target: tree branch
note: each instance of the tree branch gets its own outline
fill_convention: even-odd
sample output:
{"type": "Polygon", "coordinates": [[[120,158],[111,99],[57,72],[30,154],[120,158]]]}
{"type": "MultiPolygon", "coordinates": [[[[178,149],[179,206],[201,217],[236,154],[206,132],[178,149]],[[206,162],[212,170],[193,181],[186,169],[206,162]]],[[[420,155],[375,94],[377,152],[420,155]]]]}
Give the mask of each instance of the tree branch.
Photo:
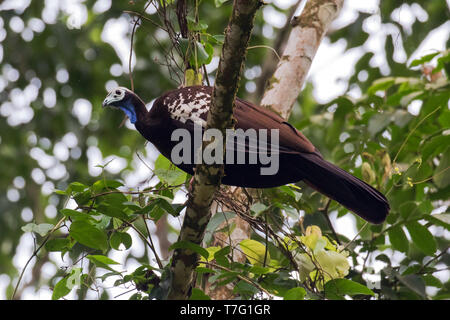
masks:
{"type": "MultiPolygon", "coordinates": [[[[219,129],[225,138],[225,130],[233,126],[232,120],[234,101],[250,35],[253,27],[253,22],[257,9],[263,4],[258,0],[234,0],[232,14],[225,33],[225,37],[213,92],[210,111],[208,115],[206,129],[213,128],[219,129]]],[[[187,241],[200,245],[203,239],[206,227],[211,216],[210,209],[215,191],[219,187],[223,172],[223,165],[216,164],[208,165],[201,164],[197,165],[192,186],[192,191],[189,196],[184,221],[180,233],[178,241],[187,241]]],[[[168,299],[188,299],[189,293],[195,268],[198,263],[198,254],[186,248],[179,248],[174,251],[171,265],[172,281],[169,293],[168,299]]],[[[204,147],[209,143],[204,142],[204,147]]]]}
{"type": "Polygon", "coordinates": [[[269,81],[269,85],[262,98],[261,105],[270,109],[280,114],[283,118],[287,119],[300,92],[314,57],[323,38],[327,30],[331,23],[338,14],[343,5],[344,0],[315,0],[313,1],[308,1],[301,15],[294,18],[292,23],[293,27],[291,32],[282,57],[274,74],[269,81]]]}

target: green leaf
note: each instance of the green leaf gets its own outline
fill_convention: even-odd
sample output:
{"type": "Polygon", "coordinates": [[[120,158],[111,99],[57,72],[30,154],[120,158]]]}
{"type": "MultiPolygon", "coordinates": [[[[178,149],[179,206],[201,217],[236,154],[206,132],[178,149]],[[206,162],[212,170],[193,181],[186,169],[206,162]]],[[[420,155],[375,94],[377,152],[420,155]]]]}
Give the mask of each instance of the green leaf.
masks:
{"type": "Polygon", "coordinates": [[[74,195],[73,198],[76,202],[78,206],[82,206],[86,204],[90,201],[91,197],[91,191],[89,190],[85,190],[87,191],[80,192],[74,195]]]}
{"type": "Polygon", "coordinates": [[[52,298],[52,300],[57,300],[65,296],[71,292],[71,288],[70,290],[67,286],[67,277],[65,277],[59,281],[55,286],[53,289],[52,298]]]}
{"type": "Polygon", "coordinates": [[[369,121],[368,130],[371,135],[374,136],[379,132],[383,130],[391,121],[392,114],[386,112],[384,113],[378,113],[371,117],[369,121]]]}
{"type": "Polygon", "coordinates": [[[413,221],[406,224],[406,226],[414,244],[423,252],[428,255],[433,255],[437,249],[437,245],[435,240],[432,234],[427,228],[416,221],[413,221]]]}
{"type": "Polygon", "coordinates": [[[431,222],[436,225],[441,226],[445,228],[450,231],[450,214],[446,213],[441,214],[425,215],[424,217],[426,220],[431,222]]]}
{"type": "Polygon", "coordinates": [[[192,291],[191,295],[189,298],[189,300],[211,300],[211,298],[207,295],[200,289],[196,288],[193,288],[192,291]]]}
{"type": "Polygon", "coordinates": [[[108,242],[107,238],[106,233],[97,228],[88,222],[80,220],[79,221],[75,221],[71,224],[69,233],[75,240],[84,245],[95,249],[106,250],[108,247],[108,242]]]}
{"type": "Polygon", "coordinates": [[[185,72],[185,85],[188,86],[202,85],[202,74],[200,73],[194,73],[196,72],[192,69],[187,69],[185,72]]]}
{"type": "Polygon", "coordinates": [[[60,252],[69,247],[70,245],[70,240],[66,238],[60,239],[61,238],[58,238],[54,239],[50,239],[50,240],[46,242],[45,247],[47,251],[52,252],[60,252]]]}
{"type": "Polygon", "coordinates": [[[375,94],[378,91],[384,91],[391,87],[391,86],[395,84],[395,78],[391,77],[385,77],[387,78],[382,78],[374,81],[367,91],[368,94],[371,95],[375,94]]]}
{"type": "Polygon", "coordinates": [[[269,208],[265,205],[259,202],[255,203],[251,206],[250,210],[257,216],[259,215],[268,209],[269,208]]]}
{"type": "Polygon", "coordinates": [[[120,245],[123,244],[125,248],[125,249],[129,249],[131,247],[132,243],[132,239],[130,235],[128,233],[124,232],[117,232],[113,233],[110,239],[110,244],[112,248],[116,250],[120,250],[120,245]]]}
{"type": "Polygon", "coordinates": [[[292,288],[285,292],[284,296],[284,300],[304,300],[305,294],[306,296],[306,291],[304,288],[300,287],[295,287],[297,288],[292,288]]]}
{"type": "Polygon", "coordinates": [[[212,41],[214,41],[218,44],[223,44],[225,39],[225,36],[223,35],[215,35],[210,38],[215,39],[212,41]]]}
{"type": "Polygon", "coordinates": [[[389,238],[392,245],[396,250],[407,253],[409,248],[409,242],[404,231],[403,230],[401,226],[397,226],[392,228],[388,231],[389,238]]]}
{"type": "Polygon", "coordinates": [[[72,191],[77,192],[81,192],[85,190],[85,189],[89,187],[79,182],[72,182],[71,184],[70,182],[68,189],[67,187],[66,191],[69,195],[72,191]]]}
{"type": "Polygon", "coordinates": [[[123,186],[124,185],[120,182],[115,180],[107,180],[101,179],[103,180],[99,180],[94,183],[91,188],[92,192],[97,193],[101,191],[106,190],[116,189],[119,187],[123,186]]]}
{"type": "Polygon", "coordinates": [[[169,185],[173,186],[182,184],[186,180],[187,174],[173,165],[169,160],[162,155],[160,155],[155,162],[155,167],[154,172],[158,177],[161,181],[169,185]]]}
{"type": "Polygon", "coordinates": [[[22,227],[21,229],[25,232],[33,232],[38,234],[43,237],[44,236],[50,231],[53,229],[54,225],[52,224],[44,223],[37,225],[34,223],[28,223],[28,224],[22,227]]]}
{"type": "Polygon", "coordinates": [[[170,246],[168,250],[183,249],[188,249],[199,254],[207,260],[209,256],[209,252],[204,248],[196,244],[189,241],[178,241],[170,246]]]}
{"type": "Polygon", "coordinates": [[[429,54],[422,57],[418,59],[413,60],[410,65],[409,67],[413,67],[418,66],[430,61],[436,56],[442,52],[434,52],[436,53],[429,54]]]}
{"type": "Polygon", "coordinates": [[[429,157],[438,155],[439,154],[444,151],[447,146],[450,145],[450,135],[439,135],[434,137],[428,141],[423,145],[421,154],[424,162],[428,160],[429,157]]]}
{"type": "Polygon", "coordinates": [[[209,243],[212,238],[213,234],[221,224],[227,221],[235,216],[235,212],[218,212],[212,216],[206,228],[205,237],[204,239],[205,243],[209,243]]]}
{"type": "Polygon", "coordinates": [[[105,256],[101,255],[88,255],[87,258],[98,267],[102,268],[115,272],[115,270],[108,266],[112,264],[115,265],[121,264],[105,256]]]}
{"type": "Polygon", "coordinates": [[[268,251],[266,257],[266,246],[257,241],[251,239],[247,239],[240,242],[240,246],[242,250],[251,264],[256,265],[263,265],[265,256],[266,258],[266,265],[270,263],[270,255],[268,251]]]}
{"type": "Polygon", "coordinates": [[[394,273],[397,279],[404,285],[409,289],[424,298],[426,298],[425,286],[425,282],[424,281],[420,276],[413,274],[411,274],[404,276],[397,273],[394,273]]]}
{"type": "Polygon", "coordinates": [[[438,188],[443,189],[449,185],[450,185],[450,147],[448,147],[440,160],[439,164],[436,168],[434,172],[433,179],[434,182],[438,188]]]}
{"type": "Polygon", "coordinates": [[[424,280],[426,285],[429,286],[437,287],[438,288],[442,288],[443,286],[442,282],[436,277],[430,274],[428,275],[426,275],[422,276],[423,280],[424,280]]]}
{"type": "Polygon", "coordinates": [[[374,292],[365,286],[361,284],[348,279],[334,279],[327,282],[324,286],[324,291],[327,298],[332,299],[342,299],[346,295],[352,296],[357,295],[368,295],[375,296],[374,292]]]}
{"type": "Polygon", "coordinates": [[[221,7],[224,3],[228,1],[229,0],[214,0],[214,1],[216,8],[217,8],[221,7]]]}
{"type": "Polygon", "coordinates": [[[104,204],[102,204],[96,207],[97,211],[107,216],[117,218],[124,220],[126,220],[129,218],[127,214],[122,211],[121,209],[116,206],[104,204]]]}
{"type": "Polygon", "coordinates": [[[72,219],[73,220],[89,220],[94,221],[94,220],[89,214],[85,213],[70,209],[61,209],[60,212],[65,216],[72,219]]]}
{"type": "Polygon", "coordinates": [[[229,267],[229,263],[230,264],[227,256],[228,256],[231,250],[230,246],[227,246],[214,253],[214,258],[218,264],[222,266],[229,267]]]}
{"type": "Polygon", "coordinates": [[[198,32],[204,31],[208,28],[208,24],[201,20],[197,21],[195,21],[195,19],[191,17],[187,17],[188,23],[188,27],[189,31],[200,31],[198,32]]]}

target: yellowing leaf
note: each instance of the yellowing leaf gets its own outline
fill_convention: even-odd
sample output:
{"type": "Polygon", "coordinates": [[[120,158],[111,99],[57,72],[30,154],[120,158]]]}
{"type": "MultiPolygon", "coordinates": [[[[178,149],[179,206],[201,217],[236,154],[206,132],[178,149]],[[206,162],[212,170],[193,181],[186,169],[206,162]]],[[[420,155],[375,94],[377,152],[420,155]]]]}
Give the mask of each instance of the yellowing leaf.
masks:
{"type": "Polygon", "coordinates": [[[299,268],[299,272],[300,280],[303,282],[307,279],[311,272],[314,270],[315,266],[312,261],[310,257],[305,253],[303,253],[296,256],[295,259],[299,268]]]}
{"type": "Polygon", "coordinates": [[[316,259],[323,271],[325,279],[328,280],[338,278],[343,278],[348,274],[350,266],[345,255],[344,254],[332,251],[326,251],[325,250],[318,252],[315,256],[316,259]]]}
{"type": "Polygon", "coordinates": [[[207,259],[206,258],[202,256],[200,257],[200,261],[211,262],[214,258],[215,253],[222,249],[221,247],[217,246],[212,246],[214,247],[210,247],[204,248],[208,251],[209,255],[207,259]]]}
{"type": "MultiPolygon", "coordinates": [[[[242,250],[251,264],[256,265],[262,265],[264,264],[264,260],[266,253],[266,246],[257,241],[249,239],[240,242],[240,245],[242,250]]],[[[269,252],[267,252],[266,263],[267,264],[271,263],[270,262],[270,257],[269,252]]]]}

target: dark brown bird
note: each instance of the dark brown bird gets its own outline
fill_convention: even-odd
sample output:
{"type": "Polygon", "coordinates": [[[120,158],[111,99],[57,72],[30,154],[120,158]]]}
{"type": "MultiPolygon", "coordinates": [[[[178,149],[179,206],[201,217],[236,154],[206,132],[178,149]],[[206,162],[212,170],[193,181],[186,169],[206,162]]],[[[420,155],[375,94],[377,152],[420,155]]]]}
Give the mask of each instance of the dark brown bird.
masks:
{"type": "MultiPolygon", "coordinates": [[[[232,164],[225,162],[223,184],[243,187],[268,188],[303,181],[316,190],[335,200],[367,221],[378,224],[385,220],[390,208],[387,200],[384,195],[366,183],[327,161],[303,134],[275,113],[246,101],[236,98],[234,111],[235,129],[247,130],[252,129],[256,130],[259,149],[252,148],[255,138],[247,135],[243,140],[235,139],[226,149],[226,155],[230,152],[241,152],[246,155],[246,164],[232,164]],[[264,152],[270,155],[272,145],[272,136],[263,141],[259,129],[278,129],[278,149],[272,153],[278,155],[279,166],[277,172],[272,175],[261,174],[261,168],[267,167],[267,162],[258,161],[254,163],[248,161],[252,155],[264,152]]],[[[167,159],[172,159],[171,154],[178,141],[172,141],[172,133],[177,129],[186,129],[193,135],[195,128],[205,128],[213,88],[202,86],[193,86],[170,91],[155,100],[151,108],[148,112],[145,104],[135,93],[123,87],[119,87],[111,91],[104,100],[103,106],[114,106],[122,109],[139,132],[159,150],[167,159]]],[[[192,142],[192,149],[189,153],[189,161],[174,164],[181,169],[192,175],[195,167],[194,158],[195,150],[192,142]]]]}

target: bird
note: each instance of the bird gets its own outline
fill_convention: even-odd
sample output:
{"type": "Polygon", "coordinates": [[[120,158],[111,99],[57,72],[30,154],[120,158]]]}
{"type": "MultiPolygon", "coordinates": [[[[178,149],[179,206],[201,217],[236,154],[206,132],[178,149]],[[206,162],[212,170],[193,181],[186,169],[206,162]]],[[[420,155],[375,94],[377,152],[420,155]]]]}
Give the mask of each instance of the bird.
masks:
{"type": "MultiPolygon", "coordinates": [[[[379,225],[384,222],[390,210],[389,202],[383,194],[370,185],[328,161],[324,159],[319,151],[299,130],[272,111],[236,97],[233,110],[234,130],[253,130],[264,133],[264,129],[278,132],[277,150],[273,151],[279,158],[277,173],[271,175],[261,174],[262,163],[258,159],[257,163],[224,163],[224,175],[220,183],[231,186],[257,188],[271,188],[302,181],[320,193],[336,201],[368,222],[379,225]]],[[[172,140],[172,133],[178,129],[183,129],[192,134],[196,128],[205,129],[214,87],[206,86],[188,86],[167,91],[155,100],[148,111],[143,100],[132,91],[124,87],[117,87],[108,93],[102,105],[121,109],[128,117],[139,133],[156,147],[166,158],[171,159],[172,151],[178,142],[172,140]]],[[[249,158],[254,153],[261,152],[251,148],[251,136],[243,140],[235,139],[231,145],[226,147],[226,154],[231,151],[236,152],[241,151],[249,158]]],[[[193,160],[174,164],[182,170],[193,176],[196,164],[193,160]]],[[[265,142],[266,152],[272,145],[272,137],[265,142]]],[[[261,140],[261,133],[255,137],[261,140]]],[[[195,149],[189,158],[192,160],[195,149]]]]}

